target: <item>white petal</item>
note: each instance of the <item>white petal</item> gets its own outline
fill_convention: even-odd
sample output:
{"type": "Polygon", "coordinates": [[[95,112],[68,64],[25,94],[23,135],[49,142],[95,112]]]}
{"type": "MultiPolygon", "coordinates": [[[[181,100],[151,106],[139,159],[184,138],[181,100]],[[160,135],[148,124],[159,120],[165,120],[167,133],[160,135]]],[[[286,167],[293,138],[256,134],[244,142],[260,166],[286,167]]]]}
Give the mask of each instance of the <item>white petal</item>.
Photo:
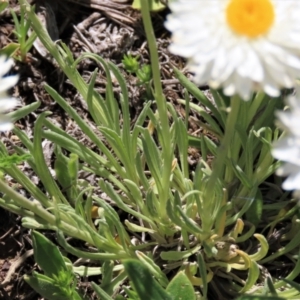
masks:
{"type": "Polygon", "coordinates": [[[18,76],[7,76],[9,77],[5,77],[1,79],[0,80],[0,93],[9,89],[13,87],[18,81],[18,76]]]}
{"type": "Polygon", "coordinates": [[[0,112],[5,112],[14,108],[18,105],[19,101],[17,99],[13,98],[1,98],[0,96],[0,112]]]}
{"type": "Polygon", "coordinates": [[[8,131],[12,129],[13,127],[13,125],[10,119],[11,118],[9,118],[5,115],[0,114],[0,131],[8,131]]]}
{"type": "Polygon", "coordinates": [[[13,64],[13,60],[9,59],[7,60],[4,56],[0,56],[0,131],[5,131],[10,130],[14,127],[9,117],[4,114],[6,112],[12,109],[17,105],[18,102],[15,98],[9,97],[6,92],[16,84],[18,80],[18,76],[15,76],[17,75],[3,77],[10,69],[13,64]]]}
{"type": "Polygon", "coordinates": [[[299,186],[300,180],[300,172],[292,174],[283,182],[282,188],[286,190],[295,190],[299,189],[300,185],[299,186]]]}
{"type": "Polygon", "coordinates": [[[12,59],[5,60],[7,59],[3,56],[1,56],[0,59],[0,66],[1,64],[0,73],[0,77],[2,77],[10,70],[13,65],[13,63],[14,63],[12,59]]]}
{"type": "Polygon", "coordinates": [[[288,176],[283,184],[283,188],[287,190],[300,190],[300,97],[300,90],[298,86],[296,96],[289,97],[288,102],[290,106],[290,110],[278,112],[277,115],[282,125],[286,130],[285,137],[279,140],[275,143],[273,145],[272,155],[276,158],[284,162],[285,162],[277,171],[278,176],[288,176]]]}

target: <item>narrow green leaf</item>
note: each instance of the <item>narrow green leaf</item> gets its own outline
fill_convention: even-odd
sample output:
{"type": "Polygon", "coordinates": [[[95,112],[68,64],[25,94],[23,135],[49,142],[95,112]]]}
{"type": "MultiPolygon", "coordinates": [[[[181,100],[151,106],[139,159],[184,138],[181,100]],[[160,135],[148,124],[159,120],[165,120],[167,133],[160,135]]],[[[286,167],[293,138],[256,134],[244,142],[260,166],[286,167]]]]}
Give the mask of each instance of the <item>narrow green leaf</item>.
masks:
{"type": "MultiPolygon", "coordinates": [[[[12,165],[9,169],[5,169],[5,172],[18,181],[18,183],[22,185],[30,194],[31,195],[40,202],[43,206],[48,207],[52,206],[52,204],[48,197],[33,183],[32,182],[17,166],[12,165]]],[[[34,171],[35,169],[34,164],[33,164],[31,159],[29,159],[28,162],[32,168],[34,171]]],[[[18,132],[22,132],[18,129],[18,131],[16,126],[13,131],[14,133],[18,132]]],[[[24,152],[23,152],[21,153],[28,154],[24,152]]],[[[20,137],[19,134],[18,137],[20,137]]],[[[23,143],[22,139],[21,140],[23,143]]]]}
{"type": "Polygon", "coordinates": [[[258,225],[262,217],[263,205],[263,197],[261,193],[260,189],[257,189],[257,193],[256,194],[255,199],[252,203],[248,210],[247,209],[246,216],[247,220],[256,226],[258,225]]]}
{"type": "Polygon", "coordinates": [[[40,274],[34,273],[33,276],[29,276],[25,275],[24,279],[33,289],[43,297],[49,300],[70,300],[70,298],[66,295],[65,295],[64,291],[60,286],[55,283],[55,281],[46,276],[40,274]]]}
{"type": "Polygon", "coordinates": [[[105,146],[100,150],[104,152],[106,158],[94,152],[90,149],[82,144],[49,121],[45,119],[45,124],[50,130],[42,131],[43,137],[44,137],[52,141],[56,144],[60,146],[73,153],[77,154],[79,158],[88,163],[93,169],[89,169],[97,173],[99,170],[99,175],[106,178],[108,177],[118,186],[123,190],[125,190],[124,186],[114,177],[116,176],[111,176],[111,172],[116,172],[120,177],[126,177],[126,173],[114,156],[105,146]],[[107,168],[110,172],[107,172],[105,168],[107,168]],[[102,175],[107,174],[107,177],[102,175]]]}
{"type": "Polygon", "coordinates": [[[103,275],[102,278],[101,287],[107,292],[106,288],[105,287],[109,285],[111,282],[113,278],[113,272],[114,262],[112,261],[105,261],[102,266],[101,269],[103,275]]]}
{"type": "Polygon", "coordinates": [[[99,286],[95,283],[93,282],[91,282],[92,287],[95,292],[99,298],[99,299],[104,300],[113,300],[113,298],[112,298],[99,286]]]}
{"type": "MultiPolygon", "coordinates": [[[[286,253],[288,253],[294,249],[299,249],[297,248],[300,243],[300,231],[298,231],[294,236],[285,246],[280,248],[279,250],[263,259],[260,262],[260,264],[263,264],[269,261],[271,261],[278,257],[283,255],[286,253]]],[[[299,272],[299,269],[298,270],[299,272]]],[[[276,287],[276,284],[275,285],[276,287]]]]}
{"type": "MultiPolygon", "coordinates": [[[[107,183],[102,180],[100,180],[99,183],[100,187],[108,194],[111,199],[116,202],[117,206],[124,211],[138,218],[140,218],[144,220],[155,227],[156,227],[154,222],[149,217],[145,216],[126,205],[120,196],[116,193],[111,184],[107,183]]],[[[95,196],[95,201],[97,201],[101,204],[103,201],[100,199],[96,197],[95,196]]]]}
{"type": "Polygon", "coordinates": [[[132,282],[133,286],[141,299],[146,300],[173,300],[171,296],[154,280],[150,272],[146,266],[142,262],[135,260],[126,260],[123,262],[126,271],[129,277],[132,282]]]}
{"type": "MultiPolygon", "coordinates": [[[[211,114],[206,112],[205,110],[201,110],[200,113],[201,117],[206,121],[204,123],[200,122],[203,124],[207,125],[206,129],[213,133],[214,134],[218,137],[223,137],[224,133],[223,132],[221,127],[220,129],[220,125],[216,122],[214,118],[211,114]]],[[[198,123],[197,120],[193,120],[197,123],[198,123]]]]}
{"type": "Polygon", "coordinates": [[[230,225],[236,222],[238,218],[239,218],[248,210],[251,205],[254,200],[255,202],[255,197],[257,190],[257,186],[254,186],[251,191],[250,190],[248,194],[249,198],[249,199],[243,201],[243,202],[240,203],[243,204],[242,208],[234,215],[226,220],[226,226],[230,225]]]}
{"type": "Polygon", "coordinates": [[[69,158],[68,165],[68,172],[72,183],[75,184],[77,183],[78,177],[79,168],[78,155],[71,153],[69,158]]]}
{"type": "MultiPolygon", "coordinates": [[[[119,237],[124,250],[126,251],[127,248],[130,243],[130,239],[125,229],[120,220],[119,216],[115,210],[105,201],[97,197],[94,197],[94,200],[97,201],[100,206],[103,207],[104,211],[105,217],[110,220],[115,227],[117,231],[119,237]]],[[[107,187],[111,190],[112,190],[111,186],[107,185],[102,181],[101,181],[100,185],[103,190],[107,192],[109,190],[105,187],[107,187]]]]}
{"type": "Polygon", "coordinates": [[[145,165],[143,159],[139,153],[137,153],[134,162],[137,173],[139,177],[139,181],[140,183],[146,191],[150,189],[150,185],[148,179],[145,174],[145,165]]]}
{"type": "Polygon", "coordinates": [[[149,228],[142,226],[140,226],[131,222],[130,222],[127,220],[124,221],[124,222],[128,229],[133,232],[144,232],[155,233],[155,231],[149,228]]]}
{"type": "Polygon", "coordinates": [[[70,188],[71,184],[71,180],[70,175],[68,171],[68,164],[69,158],[65,156],[62,152],[60,147],[56,147],[55,152],[56,157],[54,163],[54,169],[56,174],[56,178],[62,187],[63,189],[70,188]]]}
{"type": "Polygon", "coordinates": [[[123,121],[122,128],[122,140],[124,144],[127,151],[131,156],[131,161],[133,161],[135,153],[135,151],[131,151],[131,150],[135,150],[135,148],[131,149],[132,144],[131,146],[130,126],[130,122],[129,103],[129,98],[128,94],[127,83],[120,71],[113,63],[109,61],[108,65],[114,75],[117,79],[120,86],[122,92],[120,95],[120,101],[122,112],[122,117],[123,121]]]}
{"type": "Polygon", "coordinates": [[[202,245],[199,245],[195,247],[194,248],[178,252],[179,251],[175,251],[161,252],[160,257],[164,260],[171,261],[169,260],[176,261],[184,259],[185,259],[196,253],[200,250],[201,246],[202,245]]]}
{"type": "Polygon", "coordinates": [[[102,64],[105,70],[106,76],[106,91],[105,98],[108,110],[110,114],[110,116],[113,121],[113,122],[110,126],[119,136],[121,132],[120,126],[120,122],[119,115],[120,115],[119,111],[119,107],[117,102],[114,96],[112,81],[110,71],[109,69],[106,61],[100,57],[98,58],[102,60],[102,64]]]}
{"type": "Polygon", "coordinates": [[[117,260],[127,258],[128,256],[125,252],[121,253],[120,252],[116,253],[110,252],[95,252],[97,253],[81,251],[67,243],[66,239],[65,238],[62,233],[62,232],[59,231],[57,236],[57,240],[60,246],[64,248],[67,252],[77,257],[82,258],[99,261],[112,260],[117,260]]]}
{"type": "Polygon", "coordinates": [[[202,91],[176,68],[174,66],[174,72],[176,77],[185,88],[199,101],[206,107],[210,109],[215,117],[219,120],[223,120],[222,119],[218,110],[210,100],[206,97],[202,91]]]}
{"type": "MultiPolygon", "coordinates": [[[[76,123],[81,129],[101,151],[103,151],[105,155],[112,165],[116,167],[119,165],[114,159],[114,157],[99,138],[94,131],[78,114],[74,108],[65,101],[54,89],[47,85],[45,85],[45,89],[58,104],[64,109],[66,113],[76,121],[76,123]]],[[[60,128],[56,127],[47,121],[45,125],[55,132],[60,133],[66,138],[69,138],[70,142],[75,141],[79,144],[76,140],[71,138],[63,131],[60,128]],[[47,126],[47,124],[50,125],[51,126],[47,126]]],[[[90,152],[88,153],[83,152],[84,155],[78,156],[81,157],[83,156],[88,157],[93,153],[89,148],[90,152]]],[[[122,174],[120,166],[117,173],[122,174]]],[[[62,145],[60,146],[69,149],[62,145]]],[[[105,160],[100,161],[105,163],[105,160]]],[[[72,153],[73,151],[68,150],[72,153]]]]}
{"type": "Polygon", "coordinates": [[[199,225],[185,214],[185,213],[182,209],[180,205],[178,205],[177,204],[176,209],[179,213],[183,219],[184,223],[186,224],[186,228],[192,233],[197,234],[202,234],[203,232],[203,231],[199,225]]]}
{"type": "MultiPolygon", "coordinates": [[[[203,143],[205,143],[205,146],[207,150],[208,153],[208,151],[214,156],[218,155],[217,154],[218,145],[214,143],[211,139],[206,136],[204,136],[203,139],[203,143]]],[[[200,146],[199,144],[198,148],[200,146]]]]}
{"type": "Polygon", "coordinates": [[[46,189],[49,193],[51,197],[56,199],[56,201],[68,204],[66,199],[59,188],[54,180],[46,163],[42,147],[42,126],[44,125],[45,117],[52,113],[48,112],[43,112],[37,119],[35,123],[34,131],[33,148],[32,155],[34,159],[39,178],[43,183],[46,189]]]}
{"type": "Polygon", "coordinates": [[[252,261],[251,265],[248,271],[248,276],[246,282],[244,286],[239,292],[240,293],[244,293],[254,286],[258,278],[260,273],[259,268],[256,262],[252,261]]]}
{"type": "Polygon", "coordinates": [[[204,259],[200,251],[199,252],[197,255],[198,267],[200,275],[201,280],[202,278],[202,282],[203,288],[202,287],[203,298],[206,299],[207,299],[208,287],[207,277],[207,273],[204,259]]]}
{"type": "Polygon", "coordinates": [[[140,251],[136,251],[136,254],[139,259],[143,264],[143,265],[147,267],[149,271],[153,274],[162,286],[165,287],[168,285],[169,281],[166,275],[161,270],[158,265],[156,265],[154,261],[148,256],[142,252],[140,251]]]}
{"type": "Polygon", "coordinates": [[[272,280],[270,276],[267,276],[266,281],[267,287],[269,291],[272,296],[276,297],[278,296],[275,288],[273,284],[272,280]]]}
{"type": "Polygon", "coordinates": [[[295,282],[294,281],[283,278],[282,280],[289,284],[290,285],[298,291],[300,292],[300,284],[295,282]]]}
{"type": "MultiPolygon", "coordinates": [[[[201,140],[203,139],[203,135],[199,136],[201,137],[194,136],[190,134],[188,134],[188,144],[191,148],[192,147],[199,149],[201,148],[201,143],[202,145],[201,140]]],[[[206,157],[205,155],[203,159],[205,160],[205,156],[206,157]]],[[[206,151],[205,154],[206,156],[206,151]]]]}
{"type": "MultiPolygon", "coordinates": [[[[20,44],[16,43],[10,43],[1,49],[0,48],[0,53],[1,57],[2,55],[8,57],[13,57],[15,53],[16,53],[20,46],[20,44]]],[[[1,2],[0,4],[0,12],[1,10],[1,2]]]]}
{"type": "Polygon", "coordinates": [[[187,155],[188,153],[188,136],[186,127],[184,123],[181,119],[176,120],[177,134],[177,143],[179,151],[180,161],[182,172],[184,174],[185,178],[189,178],[189,174],[188,159],[187,155]]]}
{"type": "Polygon", "coordinates": [[[227,115],[226,108],[229,106],[226,104],[226,100],[218,91],[211,88],[210,87],[210,91],[213,97],[215,103],[217,107],[217,110],[219,114],[219,116],[217,119],[222,128],[224,129],[225,127],[227,115]]]}
{"type": "Polygon", "coordinates": [[[133,163],[132,165],[131,156],[128,152],[119,134],[115,131],[107,127],[101,127],[100,129],[102,133],[105,137],[115,153],[119,160],[124,164],[124,168],[126,169],[126,175],[128,175],[123,178],[128,178],[134,181],[138,180],[137,179],[137,175],[133,163]]]}
{"type": "Polygon", "coordinates": [[[8,114],[8,116],[12,118],[13,122],[15,122],[21,119],[37,109],[40,105],[42,103],[38,101],[33,103],[32,103],[21,108],[8,114]]]}
{"type": "Polygon", "coordinates": [[[243,187],[244,186],[246,188],[251,189],[253,185],[253,183],[246,175],[240,166],[235,162],[231,160],[230,159],[232,169],[234,172],[237,178],[241,181],[243,187]]]}
{"type": "Polygon", "coordinates": [[[107,125],[107,124],[111,123],[111,120],[107,118],[109,118],[108,110],[106,105],[104,104],[104,100],[100,94],[95,94],[94,86],[98,73],[98,69],[95,69],[91,76],[90,81],[88,86],[87,99],[86,99],[88,107],[88,111],[89,111],[95,123],[99,126],[107,125]],[[96,112],[98,111],[94,109],[95,105],[95,99],[99,105],[103,110],[104,118],[100,115],[96,112]]]}
{"type": "MultiPolygon", "coordinates": [[[[32,47],[35,40],[36,40],[37,36],[35,32],[32,32],[30,36],[28,38],[25,45],[24,50],[25,53],[28,53],[32,47]]],[[[28,24],[30,27],[29,21],[28,24]]]]}
{"type": "Polygon", "coordinates": [[[135,290],[130,289],[124,286],[124,291],[125,291],[128,298],[128,299],[133,300],[140,300],[140,298],[135,290]]]}
{"type": "Polygon", "coordinates": [[[146,128],[143,132],[142,140],[144,153],[146,158],[147,164],[153,178],[154,178],[158,191],[162,191],[163,190],[162,183],[162,169],[161,171],[162,165],[161,167],[162,160],[158,149],[156,144],[147,129],[146,128]]]}
{"type": "Polygon", "coordinates": [[[267,254],[269,249],[269,245],[267,240],[263,235],[259,234],[254,234],[255,238],[260,242],[260,248],[257,253],[249,255],[249,256],[252,261],[259,261],[264,258],[267,254]]]}
{"type": "Polygon", "coordinates": [[[136,151],[137,145],[141,148],[141,142],[138,138],[138,137],[140,133],[144,128],[143,125],[147,116],[149,111],[151,111],[151,101],[150,101],[145,104],[136,121],[132,132],[132,140],[131,144],[132,148],[132,151],[136,151]]]}
{"type": "Polygon", "coordinates": [[[154,191],[152,187],[148,187],[150,188],[147,190],[145,199],[146,201],[146,206],[149,213],[147,216],[152,216],[148,219],[151,219],[152,225],[151,223],[152,228],[156,228],[154,221],[156,221],[160,220],[158,213],[158,205],[159,201],[158,200],[157,195],[154,191]]]}
{"type": "MultiPolygon", "coordinates": [[[[130,199],[131,199],[133,203],[136,203],[137,207],[139,207],[141,210],[142,213],[146,208],[143,196],[141,192],[141,189],[137,184],[130,180],[126,179],[125,178],[124,182],[129,191],[128,192],[127,194],[130,199]]],[[[148,215],[147,212],[146,215],[148,215]]]]}

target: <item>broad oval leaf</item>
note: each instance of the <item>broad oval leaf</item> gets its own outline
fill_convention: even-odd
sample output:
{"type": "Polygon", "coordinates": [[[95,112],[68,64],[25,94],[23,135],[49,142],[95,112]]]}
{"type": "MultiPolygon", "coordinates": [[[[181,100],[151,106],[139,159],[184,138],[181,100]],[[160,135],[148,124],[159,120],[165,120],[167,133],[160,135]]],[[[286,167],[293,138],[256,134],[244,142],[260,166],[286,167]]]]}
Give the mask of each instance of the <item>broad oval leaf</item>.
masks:
{"type": "Polygon", "coordinates": [[[180,271],[172,280],[167,287],[166,291],[171,295],[174,300],[192,300],[196,299],[194,289],[190,281],[183,271],[180,271]]]}

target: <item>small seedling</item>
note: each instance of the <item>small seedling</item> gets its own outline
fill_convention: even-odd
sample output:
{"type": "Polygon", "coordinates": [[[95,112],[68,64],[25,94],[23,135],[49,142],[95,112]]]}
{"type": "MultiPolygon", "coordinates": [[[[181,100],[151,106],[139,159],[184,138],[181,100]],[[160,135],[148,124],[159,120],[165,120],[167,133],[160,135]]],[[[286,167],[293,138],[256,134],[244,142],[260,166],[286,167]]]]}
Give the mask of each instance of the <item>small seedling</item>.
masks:
{"type": "MultiPolygon", "coordinates": [[[[25,18],[25,9],[21,4],[20,9],[20,18],[19,20],[16,14],[12,9],[11,12],[14,22],[15,27],[14,34],[16,35],[18,43],[17,42],[18,48],[14,47],[12,48],[17,48],[11,53],[14,58],[22,62],[26,62],[27,54],[31,48],[37,36],[35,32],[32,33],[29,35],[29,30],[31,23],[30,19],[25,18]],[[27,39],[28,34],[29,36],[28,38],[27,39]]],[[[34,7],[31,7],[31,10],[34,11],[34,7]]]]}

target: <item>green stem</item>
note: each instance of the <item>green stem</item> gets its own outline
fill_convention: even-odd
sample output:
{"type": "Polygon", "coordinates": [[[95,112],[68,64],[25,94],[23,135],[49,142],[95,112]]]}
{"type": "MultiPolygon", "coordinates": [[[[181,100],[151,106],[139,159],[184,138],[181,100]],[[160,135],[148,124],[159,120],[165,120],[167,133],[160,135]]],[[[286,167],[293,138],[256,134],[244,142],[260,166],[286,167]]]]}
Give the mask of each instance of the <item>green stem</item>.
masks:
{"type": "Polygon", "coordinates": [[[212,173],[208,182],[206,193],[207,193],[207,201],[211,201],[213,199],[214,187],[218,179],[223,179],[223,171],[224,169],[226,156],[228,155],[230,148],[232,139],[235,133],[235,127],[239,116],[240,106],[242,100],[237,96],[232,96],[231,99],[231,104],[230,111],[227,117],[226,121],[225,132],[224,137],[218,149],[213,166],[212,173]]]}
{"type": "Polygon", "coordinates": [[[0,199],[0,206],[4,208],[4,209],[16,214],[23,217],[27,217],[34,218],[34,213],[31,212],[23,208],[13,204],[12,201],[7,201],[1,198],[0,199]]]}
{"type": "Polygon", "coordinates": [[[166,216],[166,204],[168,199],[169,193],[170,178],[171,172],[171,167],[173,155],[171,144],[171,139],[168,115],[167,111],[167,107],[165,99],[163,92],[161,81],[161,77],[159,65],[159,60],[155,37],[150,15],[149,6],[149,1],[142,1],[141,10],[142,12],[143,22],[147,38],[149,48],[154,87],[154,94],[156,101],[161,125],[162,133],[162,151],[163,161],[162,182],[163,190],[159,191],[160,199],[161,204],[159,209],[160,213],[163,218],[166,216]]]}
{"type": "MultiPolygon", "coordinates": [[[[15,205],[19,206],[24,209],[26,209],[35,214],[50,224],[50,225],[57,226],[56,217],[50,213],[45,209],[36,201],[31,201],[19,194],[11,188],[4,182],[0,179],[0,189],[2,193],[6,194],[6,196],[10,198],[15,205]]],[[[72,236],[87,242],[93,245],[94,243],[92,239],[84,232],[62,221],[61,220],[60,226],[63,231],[70,236],[72,236]]]]}
{"type": "Polygon", "coordinates": [[[98,253],[93,253],[80,250],[73,247],[69,244],[68,244],[61,231],[58,231],[57,238],[59,245],[61,246],[68,252],[75,256],[82,258],[94,260],[117,260],[130,258],[128,254],[124,251],[113,252],[113,251],[101,253],[97,252],[98,253]]]}

